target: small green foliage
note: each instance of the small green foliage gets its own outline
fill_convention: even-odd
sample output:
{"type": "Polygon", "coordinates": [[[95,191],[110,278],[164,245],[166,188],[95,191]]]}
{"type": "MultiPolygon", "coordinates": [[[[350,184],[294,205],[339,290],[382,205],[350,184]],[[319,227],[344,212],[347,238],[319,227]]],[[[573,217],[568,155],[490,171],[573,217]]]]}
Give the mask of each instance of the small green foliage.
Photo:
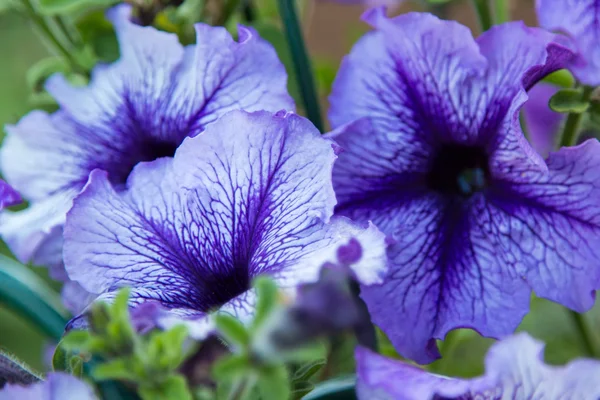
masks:
{"type": "Polygon", "coordinates": [[[143,400],[163,400],[167,399],[188,400],[192,400],[192,395],[183,376],[177,374],[173,374],[163,381],[159,383],[151,385],[144,385],[140,386],[138,393],[143,400]]]}
{"type": "Polygon", "coordinates": [[[265,366],[259,369],[257,385],[262,400],[282,400],[289,399],[291,395],[289,374],[285,365],[281,364],[282,365],[265,366]]]}
{"type": "Polygon", "coordinates": [[[90,330],[74,330],[65,335],[57,347],[53,359],[54,369],[81,375],[84,361],[83,354],[88,359],[94,358],[93,365],[89,368],[92,378],[97,381],[123,381],[136,386],[142,399],[164,399],[168,398],[187,399],[192,398],[185,380],[178,371],[188,354],[185,345],[188,335],[187,328],[181,324],[165,331],[156,330],[141,336],[136,333],[130,319],[128,302],[129,289],[122,289],[116,296],[112,305],[96,301],[91,307],[87,315],[90,330]]]}
{"type": "Polygon", "coordinates": [[[257,293],[257,301],[254,318],[252,324],[252,330],[262,325],[277,305],[278,301],[278,290],[276,285],[273,280],[262,276],[257,278],[256,278],[253,285],[257,293]]]}
{"type": "Polygon", "coordinates": [[[590,106],[589,98],[586,98],[583,88],[577,88],[573,89],[560,89],[550,100],[549,105],[552,110],[562,113],[582,113],[588,110],[590,106]]]}
{"type": "Polygon", "coordinates": [[[114,28],[110,22],[106,18],[102,10],[98,10],[86,14],[78,19],[76,25],[83,41],[89,45],[89,48],[96,58],[103,62],[108,63],[117,60],[119,56],[119,48],[114,28]]]}
{"type": "Polygon", "coordinates": [[[250,342],[250,336],[245,326],[237,319],[230,315],[221,313],[214,316],[214,320],[218,330],[231,345],[246,348],[250,342]]]}

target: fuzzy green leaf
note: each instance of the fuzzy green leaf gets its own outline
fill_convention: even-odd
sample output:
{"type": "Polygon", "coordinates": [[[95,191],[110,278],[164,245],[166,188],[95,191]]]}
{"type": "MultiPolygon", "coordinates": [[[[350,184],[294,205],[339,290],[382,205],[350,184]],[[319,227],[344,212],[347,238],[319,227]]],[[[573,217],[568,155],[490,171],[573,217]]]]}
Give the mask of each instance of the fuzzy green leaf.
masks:
{"type": "Polygon", "coordinates": [[[32,92],[42,92],[44,83],[48,77],[56,73],[63,73],[65,74],[69,72],[69,67],[62,57],[48,57],[37,62],[31,67],[29,69],[26,74],[26,79],[28,87],[32,92]]]}
{"type": "Polygon", "coordinates": [[[250,335],[245,326],[238,320],[234,317],[228,314],[219,313],[214,316],[214,320],[217,328],[223,336],[230,344],[244,348],[248,346],[250,342],[250,335]]]}

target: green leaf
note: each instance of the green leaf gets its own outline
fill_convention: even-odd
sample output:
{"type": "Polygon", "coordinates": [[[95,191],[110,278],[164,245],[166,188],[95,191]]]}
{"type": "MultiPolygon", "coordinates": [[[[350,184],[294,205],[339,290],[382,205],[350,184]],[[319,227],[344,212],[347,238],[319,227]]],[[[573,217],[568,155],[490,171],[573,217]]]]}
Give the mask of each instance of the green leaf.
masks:
{"type": "Polygon", "coordinates": [[[584,113],[590,106],[589,99],[584,98],[584,94],[581,88],[575,89],[562,89],[555,94],[550,100],[549,105],[552,110],[562,113],[584,113]]]}
{"type": "Polygon", "coordinates": [[[214,320],[217,328],[224,337],[230,344],[246,348],[250,342],[250,334],[242,323],[234,317],[228,314],[219,313],[214,316],[214,320]]]}
{"type": "Polygon", "coordinates": [[[90,331],[84,330],[72,330],[65,335],[59,344],[67,350],[78,350],[87,351],[87,345],[89,342],[91,335],[90,331]]]}
{"type": "Polygon", "coordinates": [[[0,254],[0,302],[34,324],[41,331],[49,337],[59,340],[63,333],[67,322],[66,313],[62,307],[60,297],[38,276],[26,267],[6,256],[0,254]]]}
{"type": "Polygon", "coordinates": [[[168,399],[187,400],[192,400],[192,395],[183,376],[179,375],[171,375],[164,381],[155,385],[150,386],[146,385],[138,387],[138,393],[143,400],[164,400],[168,399]]]}
{"type": "Polygon", "coordinates": [[[126,380],[134,382],[137,382],[139,377],[132,369],[130,363],[125,358],[118,358],[96,365],[91,372],[92,377],[96,380],[102,381],[103,380],[126,380]]]}
{"type": "Polygon", "coordinates": [[[95,55],[103,62],[108,63],[113,62],[119,58],[119,47],[114,28],[110,22],[106,19],[103,9],[86,14],[77,20],[76,26],[84,42],[90,45],[95,55]]]}
{"type": "Polygon", "coordinates": [[[72,14],[81,11],[86,8],[99,7],[108,7],[118,1],[114,0],[39,0],[39,12],[45,15],[72,14]]]}
{"type": "Polygon", "coordinates": [[[29,69],[26,74],[26,81],[29,89],[34,92],[39,92],[43,90],[43,84],[47,78],[55,73],[61,73],[66,74],[70,70],[69,66],[62,57],[48,57],[37,62],[31,67],[29,69]]]}
{"type": "Polygon", "coordinates": [[[544,82],[548,83],[564,88],[569,88],[573,86],[575,82],[573,75],[566,69],[561,69],[550,74],[546,76],[543,80],[544,82]]]}
{"type": "Polygon", "coordinates": [[[244,355],[230,355],[218,360],[213,367],[213,374],[216,379],[224,381],[233,380],[249,372],[252,368],[249,359],[244,355]]]}
{"type": "Polygon", "coordinates": [[[326,363],[325,359],[314,360],[303,365],[294,372],[292,379],[295,382],[307,381],[323,367],[326,363]]]}
{"type": "Polygon", "coordinates": [[[54,371],[63,371],[67,372],[69,370],[69,366],[68,362],[69,352],[62,346],[60,342],[55,349],[52,360],[52,367],[54,371]]]}
{"type": "Polygon", "coordinates": [[[278,289],[275,283],[271,278],[265,276],[261,276],[256,278],[253,285],[256,290],[257,297],[257,301],[255,315],[252,324],[252,328],[256,329],[261,326],[277,305],[278,303],[278,289]]]}
{"type": "Polygon", "coordinates": [[[285,400],[290,398],[291,391],[288,371],[285,365],[278,365],[276,366],[272,366],[262,367],[260,370],[257,384],[262,400],[285,400]]]}

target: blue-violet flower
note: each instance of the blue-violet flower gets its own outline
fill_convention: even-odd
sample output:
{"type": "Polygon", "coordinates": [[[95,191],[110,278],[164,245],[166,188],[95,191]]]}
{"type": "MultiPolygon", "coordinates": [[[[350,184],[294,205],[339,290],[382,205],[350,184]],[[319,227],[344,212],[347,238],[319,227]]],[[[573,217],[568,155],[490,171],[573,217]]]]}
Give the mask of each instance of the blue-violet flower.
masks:
{"type": "Polygon", "coordinates": [[[337,130],[331,135],[343,149],[334,167],[334,187],[338,198],[337,213],[361,222],[372,221],[396,242],[389,247],[390,269],[383,285],[364,288],[361,293],[373,317],[401,354],[424,364],[439,357],[435,342],[456,327],[471,327],[486,336],[498,337],[512,333],[528,310],[532,288],[538,294],[582,313],[594,304],[594,292],[600,285],[600,143],[592,141],[551,154],[545,162],[527,142],[520,128],[518,113],[527,98],[526,90],[548,73],[562,67],[574,54],[554,41],[556,36],[538,28],[529,28],[518,22],[495,26],[474,41],[467,27],[426,14],[410,13],[389,20],[381,8],[365,13],[365,19],[377,29],[361,39],[343,63],[332,90],[330,120],[337,130]]]}

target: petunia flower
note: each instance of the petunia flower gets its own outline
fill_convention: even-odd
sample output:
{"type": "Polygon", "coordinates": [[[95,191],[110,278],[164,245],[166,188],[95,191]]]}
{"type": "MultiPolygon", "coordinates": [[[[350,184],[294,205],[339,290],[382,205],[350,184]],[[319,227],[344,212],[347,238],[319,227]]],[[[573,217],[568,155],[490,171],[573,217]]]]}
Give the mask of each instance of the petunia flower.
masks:
{"type": "Polygon", "coordinates": [[[536,0],[536,10],[540,26],[551,31],[556,31],[566,34],[574,41],[578,56],[568,65],[571,71],[580,82],[593,86],[600,85],[600,0],[536,0]]]}
{"type": "Polygon", "coordinates": [[[358,379],[357,384],[357,392],[359,400],[374,400],[483,399],[568,399],[597,400],[600,396],[600,387],[597,383],[600,376],[600,361],[588,359],[579,359],[559,367],[546,365],[543,361],[543,344],[524,333],[520,333],[493,344],[486,357],[485,366],[486,372],[484,376],[470,380],[446,377],[430,373],[415,366],[398,360],[389,359],[363,348],[357,348],[356,353],[358,379]]]}
{"type": "Polygon", "coordinates": [[[293,114],[258,112],[252,114],[236,111],[223,116],[195,138],[186,138],[173,157],[137,164],[122,190],[117,190],[104,171],[94,170],[85,188],[75,200],[65,227],[65,266],[70,278],[102,299],[110,299],[119,287],[131,286],[132,305],[148,302],[156,302],[168,312],[160,318],[159,325],[166,327],[183,319],[196,321],[191,325],[192,335],[200,337],[207,333],[211,323],[205,316],[216,308],[232,314],[245,321],[252,315],[255,295],[250,286],[254,277],[263,274],[271,275],[280,286],[293,292],[296,285],[317,280],[320,267],[342,243],[354,236],[369,243],[370,254],[363,258],[370,262],[353,264],[354,271],[364,284],[380,282],[386,268],[385,236],[372,226],[363,229],[344,218],[330,219],[336,201],[330,176],[335,156],[332,140],[324,139],[309,121],[293,114]]]}
{"type": "Polygon", "coordinates": [[[196,45],[183,47],[174,34],[136,25],[129,21],[130,6],[122,5],[110,10],[107,15],[114,25],[120,45],[121,58],[113,64],[96,66],[88,87],[74,87],[61,75],[52,76],[46,83],[46,89],[59,102],[60,110],[50,115],[41,111],[32,111],[17,124],[6,128],[8,134],[0,154],[2,171],[6,178],[32,204],[27,210],[3,216],[0,233],[20,261],[53,266],[52,274],[60,280],[62,274],[62,227],[73,198],[84,186],[91,171],[98,168],[106,171],[110,181],[116,185],[123,185],[134,166],[141,162],[172,155],[184,138],[195,135],[226,112],[236,109],[276,111],[295,108],[286,88],[286,72],[271,45],[260,39],[253,29],[240,27],[238,42],[234,41],[224,28],[199,24],[195,26],[197,37],[196,45]]]}
{"type": "Polygon", "coordinates": [[[573,53],[554,42],[555,36],[540,29],[526,27],[521,23],[510,23],[494,27],[474,41],[468,29],[454,22],[440,20],[429,14],[410,13],[389,20],[381,9],[374,9],[363,17],[377,29],[362,38],[343,62],[331,96],[330,120],[337,131],[331,135],[343,149],[334,168],[334,186],[339,202],[335,212],[359,221],[371,221],[396,242],[389,247],[390,271],[382,285],[365,288],[361,291],[375,322],[384,330],[400,353],[424,364],[440,356],[434,343],[453,328],[470,327],[486,336],[497,337],[512,333],[528,310],[531,291],[578,311],[588,310],[594,303],[593,291],[600,287],[600,145],[596,140],[550,154],[546,162],[529,146],[520,128],[518,114],[527,97],[526,92],[537,80],[569,61],[573,53]]]}
{"type": "Polygon", "coordinates": [[[38,382],[27,386],[23,386],[15,384],[7,384],[4,388],[0,389],[0,400],[94,400],[98,399],[89,385],[75,377],[64,373],[56,372],[58,373],[50,373],[44,381],[38,382]]]}
{"type": "Polygon", "coordinates": [[[9,185],[4,181],[0,179],[0,210],[6,207],[9,207],[17,204],[21,202],[21,198],[19,194],[9,185]]]}

